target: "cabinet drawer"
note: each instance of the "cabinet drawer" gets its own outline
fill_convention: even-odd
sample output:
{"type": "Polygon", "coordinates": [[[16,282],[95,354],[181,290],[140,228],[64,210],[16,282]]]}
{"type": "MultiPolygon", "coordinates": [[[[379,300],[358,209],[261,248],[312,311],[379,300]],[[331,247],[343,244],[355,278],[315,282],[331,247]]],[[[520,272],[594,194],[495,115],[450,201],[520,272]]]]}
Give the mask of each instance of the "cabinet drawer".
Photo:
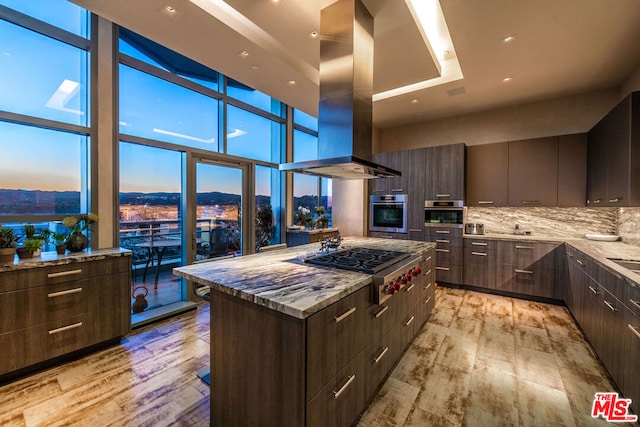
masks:
{"type": "Polygon", "coordinates": [[[381,232],[373,231],[369,231],[369,237],[378,238],[391,239],[395,239],[406,240],[407,238],[407,234],[399,233],[381,232]]]}
{"type": "Polygon", "coordinates": [[[396,294],[380,305],[375,304],[370,306],[367,313],[367,336],[369,340],[367,343],[367,350],[370,350],[379,343],[382,339],[390,330],[394,323],[394,318],[398,309],[398,299],[396,294]]]}
{"type": "Polygon", "coordinates": [[[315,314],[307,320],[307,399],[315,396],[332,377],[347,364],[364,345],[367,310],[370,304],[370,287],[368,286],[348,296],[315,314]]]}
{"type": "Polygon", "coordinates": [[[32,288],[10,292],[0,293],[0,311],[3,316],[3,320],[0,324],[0,333],[5,333],[71,317],[89,312],[116,306],[123,307],[128,307],[129,291],[129,273],[123,273],[118,275],[101,277],[32,288]]]}
{"type": "Polygon", "coordinates": [[[449,240],[456,243],[457,246],[462,246],[462,240],[463,232],[462,228],[452,227],[425,227],[425,241],[435,242],[438,240],[449,240]]]}
{"type": "Polygon", "coordinates": [[[485,247],[480,246],[478,247],[465,247],[464,252],[464,269],[463,276],[464,284],[472,286],[476,286],[491,289],[495,288],[496,274],[496,255],[495,251],[489,250],[485,247]]]}
{"type": "Polygon", "coordinates": [[[479,251],[483,252],[490,251],[495,251],[498,243],[494,240],[471,238],[467,237],[463,239],[463,246],[465,249],[472,249],[475,251],[479,251]]]}
{"type": "Polygon", "coordinates": [[[436,266],[436,281],[454,284],[462,284],[462,273],[463,267],[460,265],[452,265],[448,266],[436,266]]]}
{"type": "Polygon", "coordinates": [[[531,269],[534,265],[541,268],[550,269],[555,269],[555,249],[559,246],[555,244],[520,241],[517,242],[511,241],[506,242],[498,242],[497,247],[497,260],[498,264],[511,265],[521,269],[531,269]]]}
{"type": "Polygon", "coordinates": [[[640,318],[640,287],[632,287],[631,285],[627,284],[626,294],[623,302],[628,308],[633,313],[640,318]]]}
{"type": "Polygon", "coordinates": [[[517,266],[507,265],[498,265],[497,269],[495,289],[500,290],[528,295],[553,298],[555,291],[555,271],[552,269],[544,269],[533,267],[526,269],[517,268],[517,266]]]}
{"type": "Polygon", "coordinates": [[[361,351],[341,370],[335,375],[307,405],[306,426],[348,426],[353,424],[365,405],[365,371],[364,352],[361,351]]]}
{"type": "Polygon", "coordinates": [[[28,269],[8,271],[0,273],[0,292],[36,287],[92,278],[107,275],[121,273],[130,273],[130,256],[122,256],[120,257],[114,257],[101,260],[89,260],[81,262],[72,262],[62,265],[47,266],[28,269]]]}
{"type": "MultiPolygon", "coordinates": [[[[413,304],[406,312],[396,319],[396,328],[397,334],[394,339],[395,339],[396,345],[399,352],[398,355],[402,353],[407,346],[414,338],[416,329],[415,328],[418,322],[416,310],[416,304],[413,304]]],[[[411,301],[415,302],[415,298],[411,301]]]]}
{"type": "MultiPolygon", "coordinates": [[[[637,316],[627,309],[623,309],[623,320],[624,318],[622,331],[624,351],[624,376],[622,380],[622,384],[617,384],[621,387],[624,397],[632,400],[631,407],[635,414],[640,414],[640,381],[637,380],[640,378],[640,363],[637,362],[640,360],[640,316],[637,316]]],[[[618,342],[614,345],[620,345],[618,342]]]]}
{"type": "Polygon", "coordinates": [[[436,267],[458,265],[462,265],[463,259],[462,248],[436,248],[436,267]]]}
{"type": "Polygon", "coordinates": [[[366,396],[373,396],[373,394],[393,366],[396,359],[394,356],[400,353],[396,350],[392,332],[388,332],[379,340],[377,344],[367,351],[365,359],[366,396]]]}

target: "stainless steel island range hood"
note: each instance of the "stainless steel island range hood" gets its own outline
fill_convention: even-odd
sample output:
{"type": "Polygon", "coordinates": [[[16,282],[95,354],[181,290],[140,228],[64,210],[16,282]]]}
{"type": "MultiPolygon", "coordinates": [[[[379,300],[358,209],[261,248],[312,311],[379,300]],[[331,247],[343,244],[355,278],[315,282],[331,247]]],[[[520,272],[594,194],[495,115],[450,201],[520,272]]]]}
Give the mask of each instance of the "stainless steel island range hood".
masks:
{"type": "Polygon", "coordinates": [[[320,92],[318,132],[318,160],[284,164],[280,165],[280,170],[341,179],[367,179],[400,176],[400,172],[372,162],[372,107],[373,85],[373,18],[360,0],[339,0],[321,10],[320,29],[320,92]]]}

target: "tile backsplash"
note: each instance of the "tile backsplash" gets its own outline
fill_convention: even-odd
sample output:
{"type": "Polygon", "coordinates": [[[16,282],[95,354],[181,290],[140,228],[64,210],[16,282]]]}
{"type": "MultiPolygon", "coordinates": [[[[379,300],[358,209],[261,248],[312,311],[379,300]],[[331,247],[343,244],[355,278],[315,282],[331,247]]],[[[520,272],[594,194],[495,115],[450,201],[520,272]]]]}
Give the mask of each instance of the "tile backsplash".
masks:
{"type": "Polygon", "coordinates": [[[625,242],[640,245],[640,208],[557,208],[529,207],[525,208],[503,207],[496,208],[468,207],[466,222],[478,222],[484,224],[485,233],[513,234],[515,224],[519,224],[521,232],[530,231],[532,236],[567,238],[581,238],[588,233],[597,233],[601,234],[618,233],[625,242]]]}

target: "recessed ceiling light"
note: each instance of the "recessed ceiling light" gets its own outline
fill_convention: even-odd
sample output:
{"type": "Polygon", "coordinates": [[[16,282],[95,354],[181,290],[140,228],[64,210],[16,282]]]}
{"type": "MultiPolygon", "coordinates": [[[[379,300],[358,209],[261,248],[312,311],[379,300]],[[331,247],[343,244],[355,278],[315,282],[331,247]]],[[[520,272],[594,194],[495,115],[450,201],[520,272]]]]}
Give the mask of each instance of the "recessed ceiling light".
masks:
{"type": "Polygon", "coordinates": [[[502,42],[506,44],[510,43],[511,42],[515,39],[516,35],[514,34],[512,35],[507,36],[503,38],[502,37],[502,42]]]}
{"type": "Polygon", "coordinates": [[[249,55],[249,53],[245,50],[238,52],[238,54],[239,56],[244,59],[248,57],[249,55]]]}
{"type": "Polygon", "coordinates": [[[503,77],[503,82],[508,82],[512,80],[513,78],[513,76],[508,76],[504,78],[503,77]]]}
{"type": "Polygon", "coordinates": [[[319,36],[319,32],[317,31],[313,31],[309,34],[311,38],[317,38],[319,36]]]}
{"type": "Polygon", "coordinates": [[[287,85],[291,86],[295,86],[296,84],[297,83],[293,80],[289,80],[288,82],[287,80],[287,85]]]}
{"type": "Polygon", "coordinates": [[[171,6],[167,6],[166,9],[167,12],[171,13],[175,13],[176,11],[176,9],[171,6]]]}
{"type": "Polygon", "coordinates": [[[419,100],[417,99],[412,99],[410,102],[410,103],[415,104],[419,102],[419,100]]]}
{"type": "Polygon", "coordinates": [[[259,66],[254,64],[250,66],[250,69],[254,71],[257,71],[259,68],[259,66]]]}

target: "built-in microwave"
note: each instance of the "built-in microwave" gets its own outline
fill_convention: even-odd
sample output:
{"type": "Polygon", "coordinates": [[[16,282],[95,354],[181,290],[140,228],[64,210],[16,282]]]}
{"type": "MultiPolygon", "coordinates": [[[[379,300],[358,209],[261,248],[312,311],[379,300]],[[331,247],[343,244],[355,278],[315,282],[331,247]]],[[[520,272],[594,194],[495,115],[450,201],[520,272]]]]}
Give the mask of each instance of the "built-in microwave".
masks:
{"type": "Polygon", "coordinates": [[[426,200],[424,210],[424,220],[425,226],[444,226],[462,228],[464,223],[465,208],[462,200],[426,200]]]}
{"type": "Polygon", "coordinates": [[[370,210],[369,227],[370,231],[377,231],[403,233],[407,233],[407,200],[408,198],[406,194],[394,194],[390,195],[374,195],[370,196],[370,210]]]}

